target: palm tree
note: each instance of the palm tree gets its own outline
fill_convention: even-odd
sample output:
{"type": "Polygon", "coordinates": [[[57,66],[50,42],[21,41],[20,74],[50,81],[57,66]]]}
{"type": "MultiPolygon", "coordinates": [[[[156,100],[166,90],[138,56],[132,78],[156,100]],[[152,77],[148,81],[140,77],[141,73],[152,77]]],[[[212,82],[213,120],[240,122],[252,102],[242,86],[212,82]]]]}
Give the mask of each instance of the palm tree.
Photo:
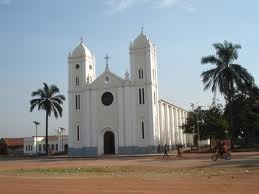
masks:
{"type": "MultiPolygon", "coordinates": [[[[201,74],[202,80],[205,86],[203,90],[211,89],[215,96],[218,90],[225,97],[226,103],[230,104],[230,108],[232,103],[235,91],[245,91],[250,88],[251,88],[254,83],[254,79],[250,73],[244,68],[240,65],[234,62],[238,59],[238,51],[242,47],[238,44],[233,44],[230,42],[224,41],[224,43],[218,43],[212,44],[216,50],[216,55],[211,55],[204,57],[202,57],[201,62],[203,64],[211,64],[215,66],[215,67],[209,70],[205,71],[201,74]]],[[[230,109],[230,132],[232,132],[232,112],[230,109]]]]}
{"type": "Polygon", "coordinates": [[[59,93],[59,88],[55,85],[48,86],[46,83],[43,83],[44,87],[41,89],[40,87],[37,91],[33,91],[31,95],[33,97],[35,97],[31,100],[30,101],[30,105],[31,105],[30,109],[31,113],[37,105],[38,109],[38,110],[42,110],[46,111],[46,136],[45,141],[46,155],[48,155],[48,117],[52,115],[51,114],[53,111],[55,118],[62,117],[63,110],[61,105],[63,104],[63,101],[65,101],[65,97],[62,95],[55,95],[59,93]]]}

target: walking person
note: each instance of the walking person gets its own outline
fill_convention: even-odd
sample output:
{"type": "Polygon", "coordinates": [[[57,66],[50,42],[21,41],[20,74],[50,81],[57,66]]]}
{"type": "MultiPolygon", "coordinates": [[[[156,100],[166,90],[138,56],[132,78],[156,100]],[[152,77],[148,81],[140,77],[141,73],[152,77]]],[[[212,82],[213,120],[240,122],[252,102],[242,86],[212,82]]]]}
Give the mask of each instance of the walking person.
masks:
{"type": "Polygon", "coordinates": [[[182,157],[181,146],[179,143],[177,146],[177,157],[182,157]]]}
{"type": "Polygon", "coordinates": [[[163,159],[166,155],[168,159],[169,156],[167,152],[167,144],[165,144],[164,148],[164,152],[163,159]]]}

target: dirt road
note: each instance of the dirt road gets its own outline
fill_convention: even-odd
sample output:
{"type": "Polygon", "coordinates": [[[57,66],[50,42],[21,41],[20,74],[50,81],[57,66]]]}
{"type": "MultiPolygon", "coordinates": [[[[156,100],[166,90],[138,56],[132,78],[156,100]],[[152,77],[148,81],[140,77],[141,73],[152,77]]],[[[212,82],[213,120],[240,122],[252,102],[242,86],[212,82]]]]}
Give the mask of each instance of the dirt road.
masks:
{"type": "Polygon", "coordinates": [[[1,193],[10,194],[18,193],[23,194],[37,194],[59,193],[70,194],[93,193],[164,193],[187,194],[257,194],[259,190],[259,153],[233,154],[233,160],[229,161],[222,160],[215,162],[210,161],[209,155],[201,155],[191,154],[185,155],[183,159],[177,159],[173,156],[168,159],[163,159],[159,156],[141,157],[107,157],[95,159],[67,159],[35,160],[9,161],[0,161],[0,189],[1,193]]]}

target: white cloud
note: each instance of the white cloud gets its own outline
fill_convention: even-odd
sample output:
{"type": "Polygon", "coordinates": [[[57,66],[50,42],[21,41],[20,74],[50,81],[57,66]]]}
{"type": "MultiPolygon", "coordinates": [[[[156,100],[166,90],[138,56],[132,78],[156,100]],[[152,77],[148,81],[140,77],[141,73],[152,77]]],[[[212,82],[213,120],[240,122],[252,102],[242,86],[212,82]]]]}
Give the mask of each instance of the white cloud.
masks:
{"type": "Polygon", "coordinates": [[[105,3],[111,10],[111,11],[120,12],[131,7],[144,2],[148,0],[106,0],[105,3]]]}
{"type": "Polygon", "coordinates": [[[143,5],[147,7],[158,8],[165,8],[178,7],[182,7],[186,9],[186,10],[190,12],[194,12],[195,10],[195,9],[192,5],[192,1],[194,0],[106,0],[105,3],[107,5],[110,12],[121,12],[127,9],[131,8],[135,6],[139,6],[143,5]]]}
{"type": "Polygon", "coordinates": [[[158,0],[153,3],[158,7],[162,8],[165,7],[169,7],[176,6],[182,3],[183,2],[185,1],[183,0],[158,0]]]}
{"type": "Polygon", "coordinates": [[[3,6],[7,6],[11,4],[11,0],[0,0],[0,7],[2,5],[3,6]]]}

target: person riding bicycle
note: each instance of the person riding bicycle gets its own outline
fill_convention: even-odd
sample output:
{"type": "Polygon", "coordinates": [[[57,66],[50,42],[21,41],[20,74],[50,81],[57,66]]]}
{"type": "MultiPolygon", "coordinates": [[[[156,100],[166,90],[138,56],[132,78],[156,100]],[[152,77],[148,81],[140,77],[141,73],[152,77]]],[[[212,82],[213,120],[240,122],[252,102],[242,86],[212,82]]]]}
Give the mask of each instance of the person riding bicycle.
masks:
{"type": "Polygon", "coordinates": [[[225,142],[223,147],[224,153],[227,153],[228,151],[228,147],[225,142]]]}
{"type": "Polygon", "coordinates": [[[224,148],[223,143],[222,145],[219,141],[218,144],[216,148],[218,153],[222,158],[224,153],[224,148]]]}

